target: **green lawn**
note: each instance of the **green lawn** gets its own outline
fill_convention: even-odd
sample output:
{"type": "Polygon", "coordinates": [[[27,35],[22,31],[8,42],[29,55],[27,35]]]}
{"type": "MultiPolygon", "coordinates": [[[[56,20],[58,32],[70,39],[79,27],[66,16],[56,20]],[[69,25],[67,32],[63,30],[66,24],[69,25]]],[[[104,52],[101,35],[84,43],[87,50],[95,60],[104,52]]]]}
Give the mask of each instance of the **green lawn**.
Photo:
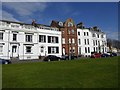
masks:
{"type": "Polygon", "coordinates": [[[3,65],[3,71],[2,84],[3,88],[117,88],[118,86],[118,57],[113,57],[111,58],[92,59],[85,59],[66,61],[48,62],[41,62],[27,63],[17,64],[3,65]]]}

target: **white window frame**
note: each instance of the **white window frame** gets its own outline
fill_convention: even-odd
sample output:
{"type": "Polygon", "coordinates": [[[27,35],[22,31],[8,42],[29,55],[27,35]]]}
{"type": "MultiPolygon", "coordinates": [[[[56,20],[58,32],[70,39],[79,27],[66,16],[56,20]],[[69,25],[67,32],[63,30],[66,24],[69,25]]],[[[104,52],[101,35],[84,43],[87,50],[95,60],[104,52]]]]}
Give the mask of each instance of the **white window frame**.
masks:
{"type": "Polygon", "coordinates": [[[45,43],[46,41],[46,36],[45,35],[39,35],[39,43],[40,42],[41,42],[45,43]],[[41,39],[40,37],[41,36],[41,39]]]}
{"type": "Polygon", "coordinates": [[[81,39],[78,39],[78,42],[80,46],[81,44],[81,39]]]}
{"type": "Polygon", "coordinates": [[[87,36],[89,36],[89,32],[87,32],[87,36]]]}
{"type": "Polygon", "coordinates": [[[88,47],[88,53],[90,53],[90,47],[88,47]]]}
{"type": "Polygon", "coordinates": [[[71,44],[71,38],[69,38],[69,44],[71,44]]]}
{"type": "Polygon", "coordinates": [[[81,53],[81,47],[79,47],[79,56],[81,53]]]}
{"type": "Polygon", "coordinates": [[[0,40],[3,40],[3,34],[5,33],[1,32],[0,33],[0,40]]]}
{"type": "Polygon", "coordinates": [[[26,53],[32,53],[32,46],[26,46],[26,53]],[[27,47],[31,47],[30,50],[30,52],[27,52],[27,47]]]}
{"type": "Polygon", "coordinates": [[[78,32],[79,37],[80,36],[80,32],[78,32]]]}
{"type": "Polygon", "coordinates": [[[73,37],[72,39],[72,43],[74,44],[75,43],[75,39],[73,37]]]}
{"type": "Polygon", "coordinates": [[[75,53],[75,47],[73,47],[72,51],[73,49],[73,53],[75,53]]]}
{"type": "Polygon", "coordinates": [[[93,32],[92,37],[96,37],[95,32],[94,34],[93,32]]]}
{"type": "Polygon", "coordinates": [[[75,34],[75,30],[73,28],[72,30],[72,34],[75,34]]]}
{"type": "Polygon", "coordinates": [[[68,27],[73,27],[73,23],[72,22],[68,22],[68,27]]]}
{"type": "Polygon", "coordinates": [[[59,53],[59,47],[47,47],[50,48],[50,51],[49,54],[56,54],[59,53]],[[57,49],[58,48],[58,50],[57,49]],[[57,52],[58,51],[58,52],[57,52]]]}
{"type": "Polygon", "coordinates": [[[3,47],[4,46],[0,45],[0,54],[3,54],[3,47]]]}
{"type": "Polygon", "coordinates": [[[17,41],[17,33],[13,33],[13,41],[17,41]],[[14,35],[16,35],[16,38],[15,36],[16,40],[14,40],[14,39],[14,35]]]}
{"type": "Polygon", "coordinates": [[[16,53],[17,51],[17,47],[18,46],[14,45],[12,47],[12,53],[16,53]]]}
{"type": "Polygon", "coordinates": [[[44,46],[41,46],[40,48],[40,52],[43,53],[44,51],[44,46]]]}
{"type": "Polygon", "coordinates": [[[87,39],[84,39],[84,44],[87,45],[87,39]]]}
{"type": "Polygon", "coordinates": [[[62,44],[65,44],[65,38],[62,38],[62,44]]]}
{"type": "Polygon", "coordinates": [[[72,33],[71,32],[68,28],[68,34],[72,33]]]}
{"type": "Polygon", "coordinates": [[[90,43],[88,38],[87,41],[88,46],[90,43]]]}
{"type": "Polygon", "coordinates": [[[26,38],[25,36],[26,40],[26,42],[32,42],[33,39],[33,35],[31,34],[26,34],[26,38]],[[30,40],[28,39],[29,37],[27,36],[30,36],[30,40]]]}

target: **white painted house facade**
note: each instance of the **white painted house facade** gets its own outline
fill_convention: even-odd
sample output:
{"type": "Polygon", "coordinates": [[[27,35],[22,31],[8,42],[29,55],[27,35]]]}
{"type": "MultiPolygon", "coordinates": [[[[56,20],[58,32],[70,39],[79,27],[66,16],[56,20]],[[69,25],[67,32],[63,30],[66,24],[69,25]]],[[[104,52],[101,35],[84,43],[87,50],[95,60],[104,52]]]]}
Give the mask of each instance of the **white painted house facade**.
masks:
{"type": "MultiPolygon", "coordinates": [[[[20,60],[29,59],[39,59],[40,56],[55,55],[59,57],[63,56],[62,55],[62,32],[57,28],[39,24],[37,24],[38,26],[36,27],[30,24],[21,23],[2,20],[1,22],[0,20],[0,58],[6,59],[17,58],[20,60]]],[[[78,55],[89,56],[91,55],[91,52],[99,52],[103,53],[107,52],[107,45],[106,34],[100,30],[96,28],[79,28],[82,26],[78,27],[77,28],[77,39],[75,40],[78,40],[78,51],[78,55]]]]}
{"type": "Polygon", "coordinates": [[[48,26],[40,25],[38,26],[40,27],[35,27],[29,24],[18,23],[14,22],[0,21],[0,58],[6,59],[17,58],[21,60],[28,59],[38,59],[40,55],[41,56],[54,55],[61,57],[62,53],[61,38],[61,32],[57,29],[59,28],[53,28],[48,26]]]}
{"type": "Polygon", "coordinates": [[[90,56],[91,54],[91,52],[98,52],[99,54],[99,52],[103,53],[107,52],[107,47],[106,34],[98,30],[94,30],[91,28],[92,29],[88,28],[90,29],[85,28],[83,29],[77,28],[77,31],[78,35],[77,33],[78,37],[78,55],[90,56]]]}

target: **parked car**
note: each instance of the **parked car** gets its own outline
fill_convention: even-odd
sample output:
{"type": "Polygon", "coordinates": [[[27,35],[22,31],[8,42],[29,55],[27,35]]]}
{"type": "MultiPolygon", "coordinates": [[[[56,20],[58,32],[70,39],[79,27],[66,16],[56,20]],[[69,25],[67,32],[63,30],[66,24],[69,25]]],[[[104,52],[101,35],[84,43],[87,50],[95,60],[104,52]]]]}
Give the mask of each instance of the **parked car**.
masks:
{"type": "Polygon", "coordinates": [[[100,58],[101,56],[101,54],[99,53],[92,53],[91,58],[100,58]]]}
{"type": "Polygon", "coordinates": [[[57,61],[61,60],[61,58],[54,55],[50,55],[46,56],[43,60],[44,61],[57,61]]]}
{"type": "Polygon", "coordinates": [[[111,57],[116,56],[117,56],[117,53],[112,52],[108,52],[106,53],[110,54],[111,57]]]}
{"type": "Polygon", "coordinates": [[[74,55],[70,57],[72,58],[70,59],[77,59],[78,57],[74,55]]]}
{"type": "Polygon", "coordinates": [[[104,53],[100,55],[102,56],[100,57],[110,57],[110,54],[104,53]]]}
{"type": "Polygon", "coordinates": [[[117,51],[117,56],[120,56],[120,50],[118,53],[117,51]]]}
{"type": "Polygon", "coordinates": [[[111,55],[112,56],[117,56],[117,53],[112,52],[111,55]]]}
{"type": "Polygon", "coordinates": [[[9,60],[4,59],[0,59],[0,64],[11,64],[11,61],[9,60]]]}
{"type": "MultiPolygon", "coordinates": [[[[69,60],[69,56],[67,55],[63,55],[62,58],[64,60],[69,60]]],[[[70,58],[72,59],[76,59],[78,57],[74,55],[71,55],[70,58]]]]}
{"type": "Polygon", "coordinates": [[[64,60],[68,60],[69,58],[69,56],[67,55],[63,55],[61,59],[64,60]]]}

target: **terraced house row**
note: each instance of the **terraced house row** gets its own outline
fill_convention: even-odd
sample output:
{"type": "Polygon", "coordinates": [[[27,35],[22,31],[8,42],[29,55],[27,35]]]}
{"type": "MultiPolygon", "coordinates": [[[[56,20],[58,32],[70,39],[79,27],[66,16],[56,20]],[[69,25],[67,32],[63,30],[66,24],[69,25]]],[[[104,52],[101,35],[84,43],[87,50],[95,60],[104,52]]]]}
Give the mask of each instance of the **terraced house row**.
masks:
{"type": "Polygon", "coordinates": [[[34,21],[30,24],[23,23],[10,21],[2,20],[0,22],[0,58],[9,59],[16,58],[20,60],[29,59],[39,59],[40,56],[55,55],[61,57],[62,55],[75,56],[83,55],[86,56],[90,56],[91,54],[91,52],[100,52],[102,53],[107,52],[107,45],[106,38],[106,34],[100,30],[96,27],[89,28],[85,28],[82,22],[76,25],[72,19],[70,18],[65,21],[66,22],[56,21],[54,20],[52,21],[50,26],[46,25],[38,24],[34,21]]]}

